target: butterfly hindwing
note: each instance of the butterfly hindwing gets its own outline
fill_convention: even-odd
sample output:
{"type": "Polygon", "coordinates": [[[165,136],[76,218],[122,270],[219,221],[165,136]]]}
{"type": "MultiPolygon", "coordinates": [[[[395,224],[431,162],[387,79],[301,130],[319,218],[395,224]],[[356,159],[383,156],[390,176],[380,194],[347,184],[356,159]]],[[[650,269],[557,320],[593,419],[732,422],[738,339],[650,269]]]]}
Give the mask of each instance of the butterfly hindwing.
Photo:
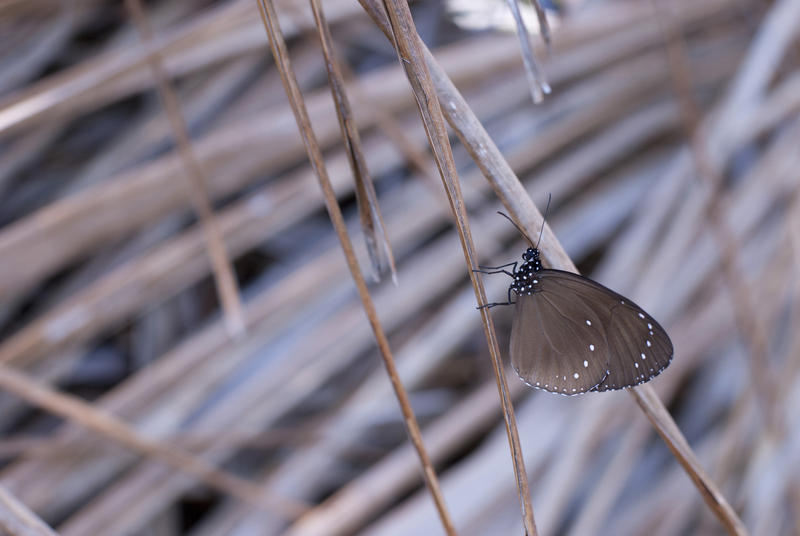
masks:
{"type": "Polygon", "coordinates": [[[657,322],[638,306],[629,300],[621,299],[619,304],[612,308],[607,334],[611,352],[608,377],[597,387],[598,391],[628,387],[649,381],[665,369],[671,361],[673,354],[672,344],[667,334],[657,322]]]}

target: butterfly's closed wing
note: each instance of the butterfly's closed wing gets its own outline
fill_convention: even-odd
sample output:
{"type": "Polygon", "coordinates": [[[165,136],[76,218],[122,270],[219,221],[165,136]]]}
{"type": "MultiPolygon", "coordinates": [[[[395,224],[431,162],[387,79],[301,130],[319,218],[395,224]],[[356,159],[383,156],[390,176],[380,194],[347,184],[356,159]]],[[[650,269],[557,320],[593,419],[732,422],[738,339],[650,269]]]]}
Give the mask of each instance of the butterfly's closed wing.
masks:
{"type": "Polygon", "coordinates": [[[569,288],[560,288],[558,278],[547,278],[546,270],[538,273],[537,290],[531,294],[521,294],[516,297],[517,304],[511,332],[511,361],[519,376],[531,386],[557,393],[571,395],[589,391],[595,388],[607,377],[608,347],[601,318],[586,299],[569,288]]]}
{"type": "MultiPolygon", "coordinates": [[[[553,365],[548,362],[537,363],[534,355],[515,348],[522,341],[515,341],[515,334],[522,334],[534,329],[537,337],[546,332],[550,335],[537,344],[529,339],[524,342],[539,351],[553,340],[560,341],[565,329],[574,336],[575,342],[570,343],[570,347],[578,349],[590,343],[594,348],[594,354],[603,364],[605,375],[591,390],[601,391],[625,388],[648,381],[663,371],[672,359],[673,349],[668,335],[655,320],[634,303],[594,281],[570,272],[544,269],[536,272],[536,290],[530,295],[518,296],[518,313],[514,323],[526,324],[512,331],[512,364],[517,359],[521,361],[518,369],[525,369],[528,375],[537,376],[554,368],[560,370],[582,364],[584,352],[562,356],[563,364],[553,365]],[[589,320],[594,330],[576,329],[574,323],[589,320]],[[539,326],[529,328],[533,322],[526,317],[535,318],[539,326]],[[535,302],[529,306],[525,303],[530,300],[535,302]],[[528,309],[538,314],[528,313],[528,309]]],[[[527,377],[520,374],[526,382],[527,377]]]]}
{"type": "Polygon", "coordinates": [[[671,341],[663,328],[651,317],[633,302],[620,297],[619,303],[612,308],[610,319],[607,329],[607,336],[611,352],[609,364],[609,375],[595,390],[602,391],[637,385],[648,381],[656,376],[668,366],[673,356],[673,347],[671,341]]]}

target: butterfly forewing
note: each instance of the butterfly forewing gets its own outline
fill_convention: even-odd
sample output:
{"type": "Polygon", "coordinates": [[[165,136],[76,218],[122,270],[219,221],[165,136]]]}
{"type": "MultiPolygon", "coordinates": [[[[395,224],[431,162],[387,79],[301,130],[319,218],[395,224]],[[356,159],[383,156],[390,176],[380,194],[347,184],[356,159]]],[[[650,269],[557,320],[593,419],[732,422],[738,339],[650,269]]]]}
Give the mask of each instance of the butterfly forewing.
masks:
{"type": "Polygon", "coordinates": [[[601,318],[584,298],[571,290],[556,292],[557,281],[550,281],[545,277],[537,282],[538,291],[530,295],[522,294],[516,297],[516,313],[513,320],[511,338],[511,361],[520,378],[531,386],[557,393],[569,395],[590,391],[600,384],[606,376],[608,357],[608,346],[604,338],[601,318]]]}

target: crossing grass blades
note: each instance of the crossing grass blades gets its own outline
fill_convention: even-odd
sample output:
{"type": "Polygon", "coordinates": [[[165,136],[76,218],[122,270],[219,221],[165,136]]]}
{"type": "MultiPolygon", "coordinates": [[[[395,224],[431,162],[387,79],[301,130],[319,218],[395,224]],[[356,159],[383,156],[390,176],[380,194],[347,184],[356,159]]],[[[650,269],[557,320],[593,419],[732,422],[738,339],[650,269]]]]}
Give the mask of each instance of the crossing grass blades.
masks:
{"type": "Polygon", "coordinates": [[[515,305],[510,341],[511,362],[520,379],[532,387],[564,395],[573,395],[593,391],[617,390],[645,383],[660,374],[672,361],[673,346],[667,333],[649,314],[630,300],[590,279],[574,273],[542,267],[539,249],[510,217],[499,212],[515,225],[531,246],[523,252],[521,265],[518,261],[495,267],[480,267],[479,272],[487,274],[506,274],[513,279],[508,291],[508,302],[487,304],[482,307],[515,305]]]}

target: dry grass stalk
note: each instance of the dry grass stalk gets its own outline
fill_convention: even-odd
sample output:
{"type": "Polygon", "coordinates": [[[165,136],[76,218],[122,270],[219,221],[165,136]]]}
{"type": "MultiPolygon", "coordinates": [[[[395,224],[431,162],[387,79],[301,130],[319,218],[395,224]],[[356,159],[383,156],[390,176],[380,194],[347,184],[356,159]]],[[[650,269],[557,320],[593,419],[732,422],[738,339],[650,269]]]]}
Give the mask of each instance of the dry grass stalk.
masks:
{"type": "MultiPolygon", "coordinates": [[[[542,101],[545,95],[550,93],[550,88],[538,64],[533,48],[529,31],[528,31],[520,11],[518,0],[507,0],[509,8],[514,18],[525,68],[532,94],[533,102],[538,104],[542,101]]],[[[541,8],[536,1],[537,5],[537,15],[542,12],[541,8]]],[[[549,43],[549,37],[544,39],[549,43]]]]}
{"type": "MultiPolygon", "coordinates": [[[[485,175],[512,216],[531,237],[537,234],[534,230],[541,226],[543,219],[509,166],[456,89],[441,70],[435,68],[436,62],[428,50],[426,60],[437,86],[436,100],[441,100],[449,121],[485,175]],[[533,225],[528,224],[533,219],[533,225]]],[[[716,486],[701,469],[690,447],[650,386],[645,385],[629,390],[644,411],[643,401],[660,406],[657,411],[649,406],[645,412],[653,425],[695,483],[704,499],[726,527],[741,527],[741,522],[716,486]]],[[[541,239],[541,249],[552,267],[569,271],[578,272],[575,266],[546,224],[541,239]]],[[[369,11],[374,20],[382,22],[379,11],[372,7],[369,11]]]]}
{"type": "Polygon", "coordinates": [[[454,534],[455,530],[444,502],[433,465],[425,449],[420,430],[409,401],[408,396],[397,373],[393,356],[359,266],[334,192],[328,177],[321,151],[311,126],[306,107],[289,60],[288,53],[278,22],[276,11],[271,0],[258,0],[260,12],[285,89],[291,105],[312,166],[319,181],[325,201],[326,208],[336,231],[373,332],[382,358],[402,411],[408,433],[422,464],[424,480],[430,491],[445,530],[449,534],[454,534]]]}
{"type": "Polygon", "coordinates": [[[225,471],[216,468],[200,459],[195,457],[172,446],[162,444],[144,437],[110,414],[97,410],[91,405],[75,397],[60,393],[40,385],[8,367],[0,366],[0,386],[5,390],[35,405],[80,425],[102,436],[106,437],[140,453],[161,460],[180,471],[184,472],[213,487],[238,498],[256,507],[269,509],[290,518],[300,516],[308,507],[290,500],[274,496],[265,490],[225,471]]]}
{"type": "MultiPolygon", "coordinates": [[[[376,101],[372,100],[354,85],[353,90],[356,99],[362,106],[375,111],[375,122],[380,130],[402,154],[410,166],[418,175],[426,186],[430,188],[434,195],[442,200],[442,205],[445,209],[446,214],[449,210],[449,205],[441,192],[434,167],[425,148],[414,142],[406,132],[401,124],[376,101]]],[[[340,65],[346,78],[350,80],[356,80],[356,76],[345,62],[340,65]]]]}
{"type": "MultiPolygon", "coordinates": [[[[720,194],[724,178],[722,170],[712,165],[705,148],[707,144],[700,122],[700,116],[695,98],[692,77],[687,67],[687,50],[682,37],[674,26],[662,24],[674,90],[680,104],[684,131],[688,140],[694,167],[699,179],[706,183],[708,204],[706,208],[707,222],[714,235],[721,253],[721,268],[734,302],[734,317],[740,332],[749,349],[747,359],[762,408],[767,418],[765,422],[770,429],[782,426],[778,420],[773,377],[768,359],[768,348],[769,340],[765,327],[756,313],[755,300],[747,282],[740,277],[742,266],[739,260],[739,247],[725,217],[726,209],[721,202],[720,194]]],[[[662,8],[655,7],[655,18],[662,22],[670,15],[662,8]]],[[[740,73],[739,81],[749,77],[749,72],[740,73]]]]}
{"type": "MultiPolygon", "coordinates": [[[[147,60],[156,81],[156,85],[172,129],[186,173],[189,193],[195,210],[198,214],[205,237],[219,296],[231,336],[236,337],[242,336],[246,331],[239,292],[231,261],[227,253],[218,224],[214,216],[207,187],[207,179],[192,146],[185,120],[180,109],[180,104],[174,90],[169,81],[161,59],[156,51],[147,55],[147,60]]],[[[145,43],[149,44],[155,40],[140,0],[126,0],[125,5],[145,43]]]]}
{"type": "Polygon", "coordinates": [[[375,273],[376,281],[388,269],[393,279],[396,284],[396,270],[394,258],[388,239],[373,183],[367,168],[362,146],[346,91],[343,77],[338,63],[333,54],[333,44],[328,25],[323,12],[320,0],[310,0],[315,21],[325,60],[325,65],[328,76],[328,81],[335,104],[336,113],[342,132],[345,149],[349,159],[354,181],[357,202],[368,251],[375,273]]]}
{"type": "Polygon", "coordinates": [[[482,279],[477,272],[479,264],[448,136],[443,116],[425,57],[426,48],[417,34],[408,5],[401,1],[384,0],[391,36],[399,59],[405,71],[414,94],[432,151],[454,216],[466,263],[479,307],[505,421],[517,485],[524,526],[527,534],[533,536],[537,534],[531,502],[529,485],[512,403],[504,372],[504,368],[492,319],[488,308],[482,307],[487,301],[482,279]]]}
{"type": "MultiPolygon", "coordinates": [[[[51,203],[34,217],[22,218],[0,234],[0,254],[10,262],[0,264],[0,298],[9,299],[27,291],[38,282],[96,248],[108,244],[113,238],[126,235],[141,228],[147,223],[172,211],[190,207],[178,176],[181,171],[180,163],[173,155],[167,155],[139,167],[124,170],[93,188],[51,203]],[[128,206],[137,206],[137,211],[121,210],[128,206]]],[[[255,122],[248,116],[233,122],[196,141],[195,148],[208,177],[210,194],[216,199],[246,187],[258,170],[285,167],[304,154],[302,143],[291,135],[296,127],[291,111],[277,105],[268,112],[269,122],[255,122]]],[[[456,80],[466,81],[479,76],[481,72],[513,63],[505,55],[508,38],[494,38],[474,45],[474,50],[454,49],[442,60],[461,74],[456,80]],[[483,51],[482,61],[466,61],[477,50],[483,51]]],[[[359,84],[373,101],[378,98],[387,110],[398,110],[411,101],[398,82],[403,75],[398,69],[388,69],[360,79],[359,84]]],[[[309,97],[308,106],[320,140],[327,146],[341,136],[337,118],[325,114],[330,102],[330,92],[322,90],[309,97]]],[[[356,118],[361,129],[371,125],[377,115],[364,108],[356,118]]]]}
{"type": "MultiPolygon", "coordinates": [[[[34,218],[23,218],[0,234],[0,255],[9,261],[0,266],[0,296],[6,299],[16,296],[93,249],[108,244],[113,237],[125,236],[156,218],[187,205],[185,192],[177,178],[181,166],[173,157],[164,157],[142,167],[120,173],[107,183],[50,204],[34,218]],[[121,210],[125,206],[137,206],[137,211],[121,210]]],[[[269,129],[247,118],[225,126],[196,141],[195,147],[210,181],[209,188],[213,197],[218,198],[245,187],[255,170],[285,166],[303,154],[301,143],[290,136],[295,126],[290,111],[276,107],[270,111],[269,129]]],[[[551,74],[554,82],[562,81],[616,61],[658,40],[643,14],[627,13],[605,21],[601,29],[594,28],[599,23],[594,19],[576,28],[574,36],[566,35],[564,41],[582,43],[586,36],[605,31],[611,35],[598,46],[588,45],[576,51],[554,59],[551,74]]],[[[514,38],[492,37],[440,55],[441,64],[454,74],[454,83],[465,83],[514,63],[506,53],[514,38]]],[[[402,86],[388,79],[403,73],[393,71],[382,75],[362,77],[360,88],[374,101],[379,100],[388,111],[407,103],[408,95],[400,90],[402,86]]],[[[330,98],[327,92],[321,91],[309,98],[309,109],[317,127],[317,136],[328,143],[339,136],[338,122],[332,119],[316,122],[330,98]]],[[[693,22],[718,12],[720,3],[716,0],[682,11],[680,22],[693,22]]],[[[368,126],[376,115],[368,108],[362,108],[356,118],[361,128],[368,126]]],[[[150,80],[147,76],[137,76],[136,80],[150,80]]]]}
{"type": "MultiPolygon", "coordinates": [[[[194,16],[201,2],[153,4],[150,19],[167,45],[158,49],[177,88],[213,198],[228,253],[241,267],[248,335],[232,342],[219,312],[200,224],[182,228],[191,218],[177,149],[170,151],[168,119],[160,110],[141,48],[127,45],[136,28],[118,14],[111,35],[86,55],[73,56],[76,36],[96,18],[96,4],[70,21],[52,8],[23,24],[7,24],[4,15],[27,16],[52,0],[38,0],[3,13],[15,56],[42,61],[8,103],[33,97],[72,80],[92,81],[61,103],[58,98],[12,129],[19,134],[0,151],[3,222],[16,222],[0,231],[1,320],[9,334],[0,351],[40,385],[54,383],[125,422],[141,436],[176,443],[214,467],[234,466],[262,488],[316,505],[292,525],[226,494],[198,494],[197,482],[152,456],[141,456],[4,396],[0,422],[9,432],[0,447],[7,459],[1,477],[7,490],[67,536],[169,531],[204,536],[312,531],[320,525],[340,534],[417,534],[439,526],[383,368],[366,359],[375,343],[362,306],[346,281],[347,266],[321,215],[322,204],[275,67],[261,58],[265,35],[249,1],[234,2],[194,16]],[[141,102],[124,129],[112,129],[102,144],[70,153],[68,166],[51,158],[91,133],[95,117],[107,126],[110,109],[141,102]],[[134,366],[111,380],[85,386],[86,366],[98,365],[98,352],[120,352],[134,366]],[[49,31],[66,29],[66,52],[23,49],[49,31]],[[109,78],[108,58],[124,60],[129,50],[141,55],[137,66],[109,78]],[[37,81],[36,70],[52,60],[68,67],[37,81]],[[61,343],[41,329],[53,321],[63,329],[61,343]],[[187,508],[203,510],[197,524],[181,516],[187,508]],[[43,436],[19,423],[44,423],[43,436]]],[[[669,92],[669,69],[657,20],[646,7],[615,4],[561,18],[546,69],[557,92],[534,110],[514,35],[469,37],[435,53],[535,200],[553,192],[556,209],[549,221],[571,258],[596,279],[645,305],[669,328],[679,357],[654,386],[676,419],[747,527],[760,534],[790,534],[797,517],[787,506],[798,489],[792,478],[800,443],[791,426],[778,435],[762,434],[735,325],[719,273],[720,258],[705,210],[707,193],[693,178],[692,154],[681,144],[679,106],[669,92]]],[[[324,1],[333,34],[358,72],[346,81],[370,171],[380,184],[382,210],[404,286],[378,285],[372,295],[436,467],[452,519],[464,534],[521,534],[517,486],[508,461],[507,432],[491,403],[492,374],[480,358],[479,318],[449,209],[408,176],[409,168],[431,169],[401,67],[382,68],[394,54],[365,18],[341,16],[340,1],[324,1]],[[397,116],[388,133],[402,131],[403,147],[393,147],[381,133],[387,115],[397,116]]],[[[768,16],[752,40],[761,12],[750,3],[713,2],[680,2],[672,21],[684,36],[698,104],[691,121],[710,115],[726,123],[724,141],[706,129],[708,158],[731,178],[716,191],[729,211],[721,215],[749,263],[741,277],[758,297],[756,314],[768,329],[770,361],[782,371],[777,401],[788,424],[799,401],[791,332],[796,304],[790,228],[796,227],[796,134],[792,125],[800,100],[791,57],[778,63],[789,17],[768,16]],[[707,112],[726,90],[739,105],[707,112]],[[741,73],[754,74],[740,88],[732,74],[749,48],[741,73]]],[[[719,532],[719,524],[640,411],[624,394],[557,400],[522,389],[515,408],[540,531],[578,533],[604,526],[616,534],[719,532]]],[[[359,227],[347,155],[338,145],[342,132],[330,99],[311,12],[294,10],[281,24],[293,38],[292,60],[326,159],[331,181],[351,229],[359,227]]],[[[463,193],[481,260],[517,256],[513,229],[493,214],[499,204],[461,146],[454,146],[463,193]]],[[[431,35],[424,3],[412,5],[425,41],[452,37],[451,24],[431,35]]],[[[501,340],[508,322],[506,312],[494,310],[501,340]]],[[[502,281],[486,280],[488,295],[502,294],[502,281]]],[[[0,85],[16,76],[3,69],[0,85]]],[[[360,246],[359,263],[370,261],[360,246]]]]}
{"type": "Polygon", "coordinates": [[[0,532],[8,536],[57,536],[57,533],[10,493],[4,487],[0,486],[0,532]]]}
{"type": "Polygon", "coordinates": [[[650,385],[645,388],[640,387],[629,390],[634,398],[672,452],[675,457],[683,467],[694,483],[706,503],[714,512],[724,527],[730,534],[741,535],[749,534],[747,530],[737,514],[705,471],[688,443],[659,398],[650,385]]]}

